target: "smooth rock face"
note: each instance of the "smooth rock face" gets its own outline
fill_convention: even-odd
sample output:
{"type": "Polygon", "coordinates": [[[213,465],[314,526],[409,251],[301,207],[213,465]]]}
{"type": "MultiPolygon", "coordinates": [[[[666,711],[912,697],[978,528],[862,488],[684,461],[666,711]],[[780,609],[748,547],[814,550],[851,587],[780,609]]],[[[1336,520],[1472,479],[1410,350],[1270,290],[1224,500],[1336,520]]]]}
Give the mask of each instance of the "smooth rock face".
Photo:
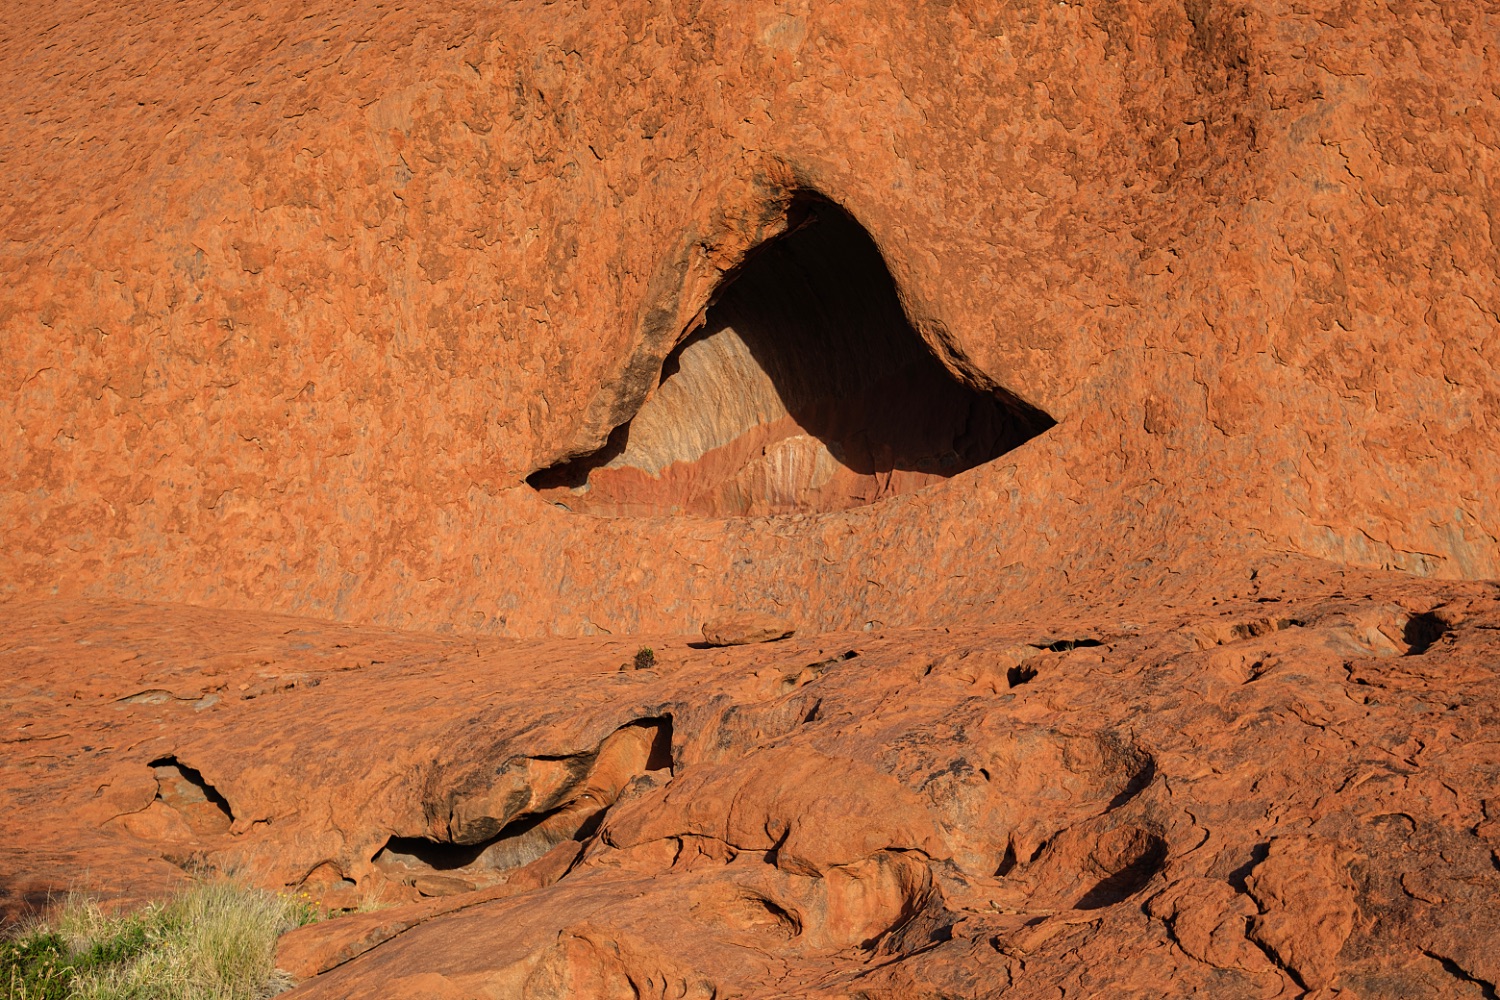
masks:
{"type": "Polygon", "coordinates": [[[1064,595],[1122,594],[1210,572],[1216,562],[1289,552],[1455,579],[1500,576],[1497,161],[1500,55],[1485,5],[1081,0],[1064,4],[622,0],[608,5],[456,3],[399,9],[320,0],[183,1],[165,9],[99,0],[15,0],[0,10],[0,383],[7,387],[0,419],[0,593],[147,599],[519,636],[690,632],[719,610],[793,605],[809,629],[989,620],[1064,595]],[[900,368],[879,323],[828,329],[799,308],[782,329],[827,331],[845,363],[794,363],[790,399],[771,398],[772,366],[745,366],[746,321],[792,304],[751,290],[807,203],[837,206],[871,238],[898,301],[926,370],[888,395],[879,377],[900,368]],[[1014,399],[1057,424],[1034,437],[979,425],[973,451],[953,429],[974,400],[1014,399]],[[626,425],[631,442],[589,477],[587,497],[538,495],[526,479],[600,451],[626,425]],[[803,389],[862,372],[831,401],[803,389]],[[916,401],[933,408],[931,428],[907,417],[916,401]]]}
{"type": "Polygon", "coordinates": [[[1376,998],[1486,997],[1500,982],[1500,869],[1500,775],[1492,742],[1500,687],[1500,592],[1493,584],[1439,584],[1313,564],[1261,564],[1203,581],[1166,608],[1151,595],[1107,606],[1060,603],[1046,616],[981,626],[833,633],[716,650],[654,636],[655,668],[620,672],[618,662],[640,639],[509,641],[392,632],[265,615],[143,605],[36,602],[0,606],[6,650],[7,755],[0,771],[0,906],[12,918],[87,875],[110,899],[148,899],[200,867],[230,867],[343,908],[385,904],[288,934],[278,962],[303,982],[291,997],[614,998],[643,983],[662,996],[1033,997],[1047,994],[1254,997],[1322,992],[1376,998]],[[220,802],[224,826],[194,819],[220,802]]]}

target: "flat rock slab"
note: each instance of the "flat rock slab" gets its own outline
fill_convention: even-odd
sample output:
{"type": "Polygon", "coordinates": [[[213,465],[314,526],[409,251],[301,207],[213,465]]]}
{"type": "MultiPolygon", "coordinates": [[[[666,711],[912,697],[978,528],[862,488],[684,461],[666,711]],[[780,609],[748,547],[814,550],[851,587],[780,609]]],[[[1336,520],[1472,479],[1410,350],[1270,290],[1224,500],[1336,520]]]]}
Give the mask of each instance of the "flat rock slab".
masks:
{"type": "Polygon", "coordinates": [[[770,615],[744,614],[717,618],[705,623],[702,627],[704,642],[713,647],[724,647],[769,642],[791,637],[795,632],[795,627],[790,621],[770,615]]]}

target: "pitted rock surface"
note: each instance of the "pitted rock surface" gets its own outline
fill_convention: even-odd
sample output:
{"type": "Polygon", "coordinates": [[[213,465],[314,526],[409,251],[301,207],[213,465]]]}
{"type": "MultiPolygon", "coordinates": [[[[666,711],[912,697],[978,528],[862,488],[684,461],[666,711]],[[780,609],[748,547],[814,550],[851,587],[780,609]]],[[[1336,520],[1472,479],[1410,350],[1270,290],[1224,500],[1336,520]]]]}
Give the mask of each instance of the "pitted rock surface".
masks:
{"type": "MultiPolygon", "coordinates": [[[[455,2],[421,9],[315,0],[183,1],[167,9],[97,0],[15,0],[0,11],[0,382],[5,385],[0,593],[166,601],[515,636],[689,632],[716,612],[793,606],[810,629],[974,622],[1060,594],[1124,593],[1210,572],[1217,561],[1289,552],[1452,579],[1500,576],[1500,464],[1494,420],[1500,303],[1495,14],[1485,4],[1163,0],[923,4],[625,0],[606,5],[455,2]],[[861,443],[865,418],[841,409],[820,441],[803,425],[763,425],[695,459],[704,413],[670,414],[664,365],[780,234],[806,197],[837,205],[870,234],[913,333],[955,386],[1010,395],[1058,423],[991,462],[934,482],[927,471],[879,471],[880,440],[861,443]],[[621,518],[560,509],[525,483],[530,475],[596,452],[639,413],[641,442],[674,463],[635,453],[595,495],[621,518]]],[[[705,399],[732,384],[706,366],[705,399]]]]}

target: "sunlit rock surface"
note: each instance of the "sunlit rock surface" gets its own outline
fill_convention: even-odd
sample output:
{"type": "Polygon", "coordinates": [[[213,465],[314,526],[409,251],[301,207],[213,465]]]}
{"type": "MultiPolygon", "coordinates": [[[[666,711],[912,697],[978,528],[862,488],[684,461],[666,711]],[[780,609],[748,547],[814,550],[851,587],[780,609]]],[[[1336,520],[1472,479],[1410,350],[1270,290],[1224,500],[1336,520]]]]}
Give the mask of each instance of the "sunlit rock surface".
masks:
{"type": "Polygon", "coordinates": [[[305,997],[980,997],[1125,996],[1491,998],[1500,985],[1496,680],[1500,555],[1496,16],[1482,4],[1166,0],[926,3],[667,0],[573,3],[12,0],[0,16],[0,901],[8,922],[80,886],[121,904],[161,897],[193,872],[229,869],[345,914],[284,937],[278,959],[305,997]]]}

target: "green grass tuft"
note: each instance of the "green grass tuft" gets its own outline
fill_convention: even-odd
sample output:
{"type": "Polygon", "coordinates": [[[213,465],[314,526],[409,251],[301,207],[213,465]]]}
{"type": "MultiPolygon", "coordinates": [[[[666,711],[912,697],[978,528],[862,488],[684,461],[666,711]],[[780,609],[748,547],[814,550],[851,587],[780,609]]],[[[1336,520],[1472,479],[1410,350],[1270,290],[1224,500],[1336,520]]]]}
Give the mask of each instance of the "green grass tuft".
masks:
{"type": "Polygon", "coordinates": [[[7,1000],[66,1000],[71,990],[73,971],[67,960],[67,948],[62,938],[54,933],[37,931],[15,940],[0,941],[0,970],[3,974],[7,1000]]]}

